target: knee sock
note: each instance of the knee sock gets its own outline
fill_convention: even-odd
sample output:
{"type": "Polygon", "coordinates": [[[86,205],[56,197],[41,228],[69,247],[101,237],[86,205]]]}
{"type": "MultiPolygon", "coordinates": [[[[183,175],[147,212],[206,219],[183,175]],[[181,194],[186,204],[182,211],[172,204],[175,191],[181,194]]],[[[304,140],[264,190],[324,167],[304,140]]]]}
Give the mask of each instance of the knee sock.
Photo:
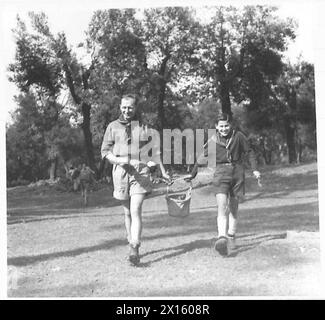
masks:
{"type": "Polygon", "coordinates": [[[224,237],[226,236],[227,224],[227,216],[225,215],[218,215],[217,221],[218,237],[224,236],[224,237]]]}
{"type": "Polygon", "coordinates": [[[229,214],[229,221],[228,234],[231,235],[235,235],[237,226],[237,218],[234,218],[232,214],[229,214]]]}

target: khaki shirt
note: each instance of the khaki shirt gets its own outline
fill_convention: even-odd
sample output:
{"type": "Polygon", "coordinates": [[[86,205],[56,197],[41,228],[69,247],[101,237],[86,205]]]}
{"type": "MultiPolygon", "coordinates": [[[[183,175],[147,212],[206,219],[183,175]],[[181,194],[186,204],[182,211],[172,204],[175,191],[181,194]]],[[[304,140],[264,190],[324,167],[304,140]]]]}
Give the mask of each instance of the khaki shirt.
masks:
{"type": "Polygon", "coordinates": [[[115,156],[119,157],[123,157],[127,156],[131,159],[139,159],[140,149],[146,144],[148,140],[148,129],[146,125],[139,124],[139,121],[133,121],[127,124],[123,123],[117,119],[109,124],[105,132],[101,148],[101,154],[102,158],[106,157],[107,155],[111,153],[115,156]]]}

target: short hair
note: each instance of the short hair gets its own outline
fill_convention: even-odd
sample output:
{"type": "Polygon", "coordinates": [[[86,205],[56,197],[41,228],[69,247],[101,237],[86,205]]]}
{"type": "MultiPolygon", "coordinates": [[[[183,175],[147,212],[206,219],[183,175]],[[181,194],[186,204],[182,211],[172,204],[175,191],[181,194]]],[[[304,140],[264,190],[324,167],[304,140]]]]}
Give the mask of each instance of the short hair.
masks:
{"type": "Polygon", "coordinates": [[[219,113],[216,120],[217,125],[219,121],[226,121],[230,123],[232,122],[232,118],[231,115],[230,115],[227,113],[221,113],[223,112],[219,113]]]}
{"type": "Polygon", "coordinates": [[[134,100],[136,106],[138,102],[138,96],[136,94],[130,93],[128,94],[124,94],[121,99],[121,101],[124,99],[130,99],[134,100]]]}

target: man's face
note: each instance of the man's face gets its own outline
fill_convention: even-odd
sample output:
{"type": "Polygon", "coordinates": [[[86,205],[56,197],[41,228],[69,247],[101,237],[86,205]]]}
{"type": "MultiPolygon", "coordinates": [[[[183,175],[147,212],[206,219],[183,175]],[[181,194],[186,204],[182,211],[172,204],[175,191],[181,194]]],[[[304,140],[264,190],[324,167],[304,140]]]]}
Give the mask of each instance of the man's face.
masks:
{"type": "Polygon", "coordinates": [[[135,104],[135,100],[131,98],[124,98],[126,99],[122,99],[120,107],[121,112],[125,120],[131,120],[135,115],[136,109],[135,104]]]}
{"type": "Polygon", "coordinates": [[[223,135],[224,137],[228,135],[231,129],[231,124],[227,121],[222,121],[224,120],[220,121],[216,124],[216,129],[218,130],[222,137],[223,135]]]}

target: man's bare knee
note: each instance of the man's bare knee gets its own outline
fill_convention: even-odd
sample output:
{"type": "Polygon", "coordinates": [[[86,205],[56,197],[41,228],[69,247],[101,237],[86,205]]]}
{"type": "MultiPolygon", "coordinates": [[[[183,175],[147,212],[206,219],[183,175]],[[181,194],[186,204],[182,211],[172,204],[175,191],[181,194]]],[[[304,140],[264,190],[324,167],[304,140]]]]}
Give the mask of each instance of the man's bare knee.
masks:
{"type": "Polygon", "coordinates": [[[145,195],[141,194],[136,194],[131,197],[130,205],[131,213],[134,214],[141,213],[143,201],[144,201],[145,195]]]}

